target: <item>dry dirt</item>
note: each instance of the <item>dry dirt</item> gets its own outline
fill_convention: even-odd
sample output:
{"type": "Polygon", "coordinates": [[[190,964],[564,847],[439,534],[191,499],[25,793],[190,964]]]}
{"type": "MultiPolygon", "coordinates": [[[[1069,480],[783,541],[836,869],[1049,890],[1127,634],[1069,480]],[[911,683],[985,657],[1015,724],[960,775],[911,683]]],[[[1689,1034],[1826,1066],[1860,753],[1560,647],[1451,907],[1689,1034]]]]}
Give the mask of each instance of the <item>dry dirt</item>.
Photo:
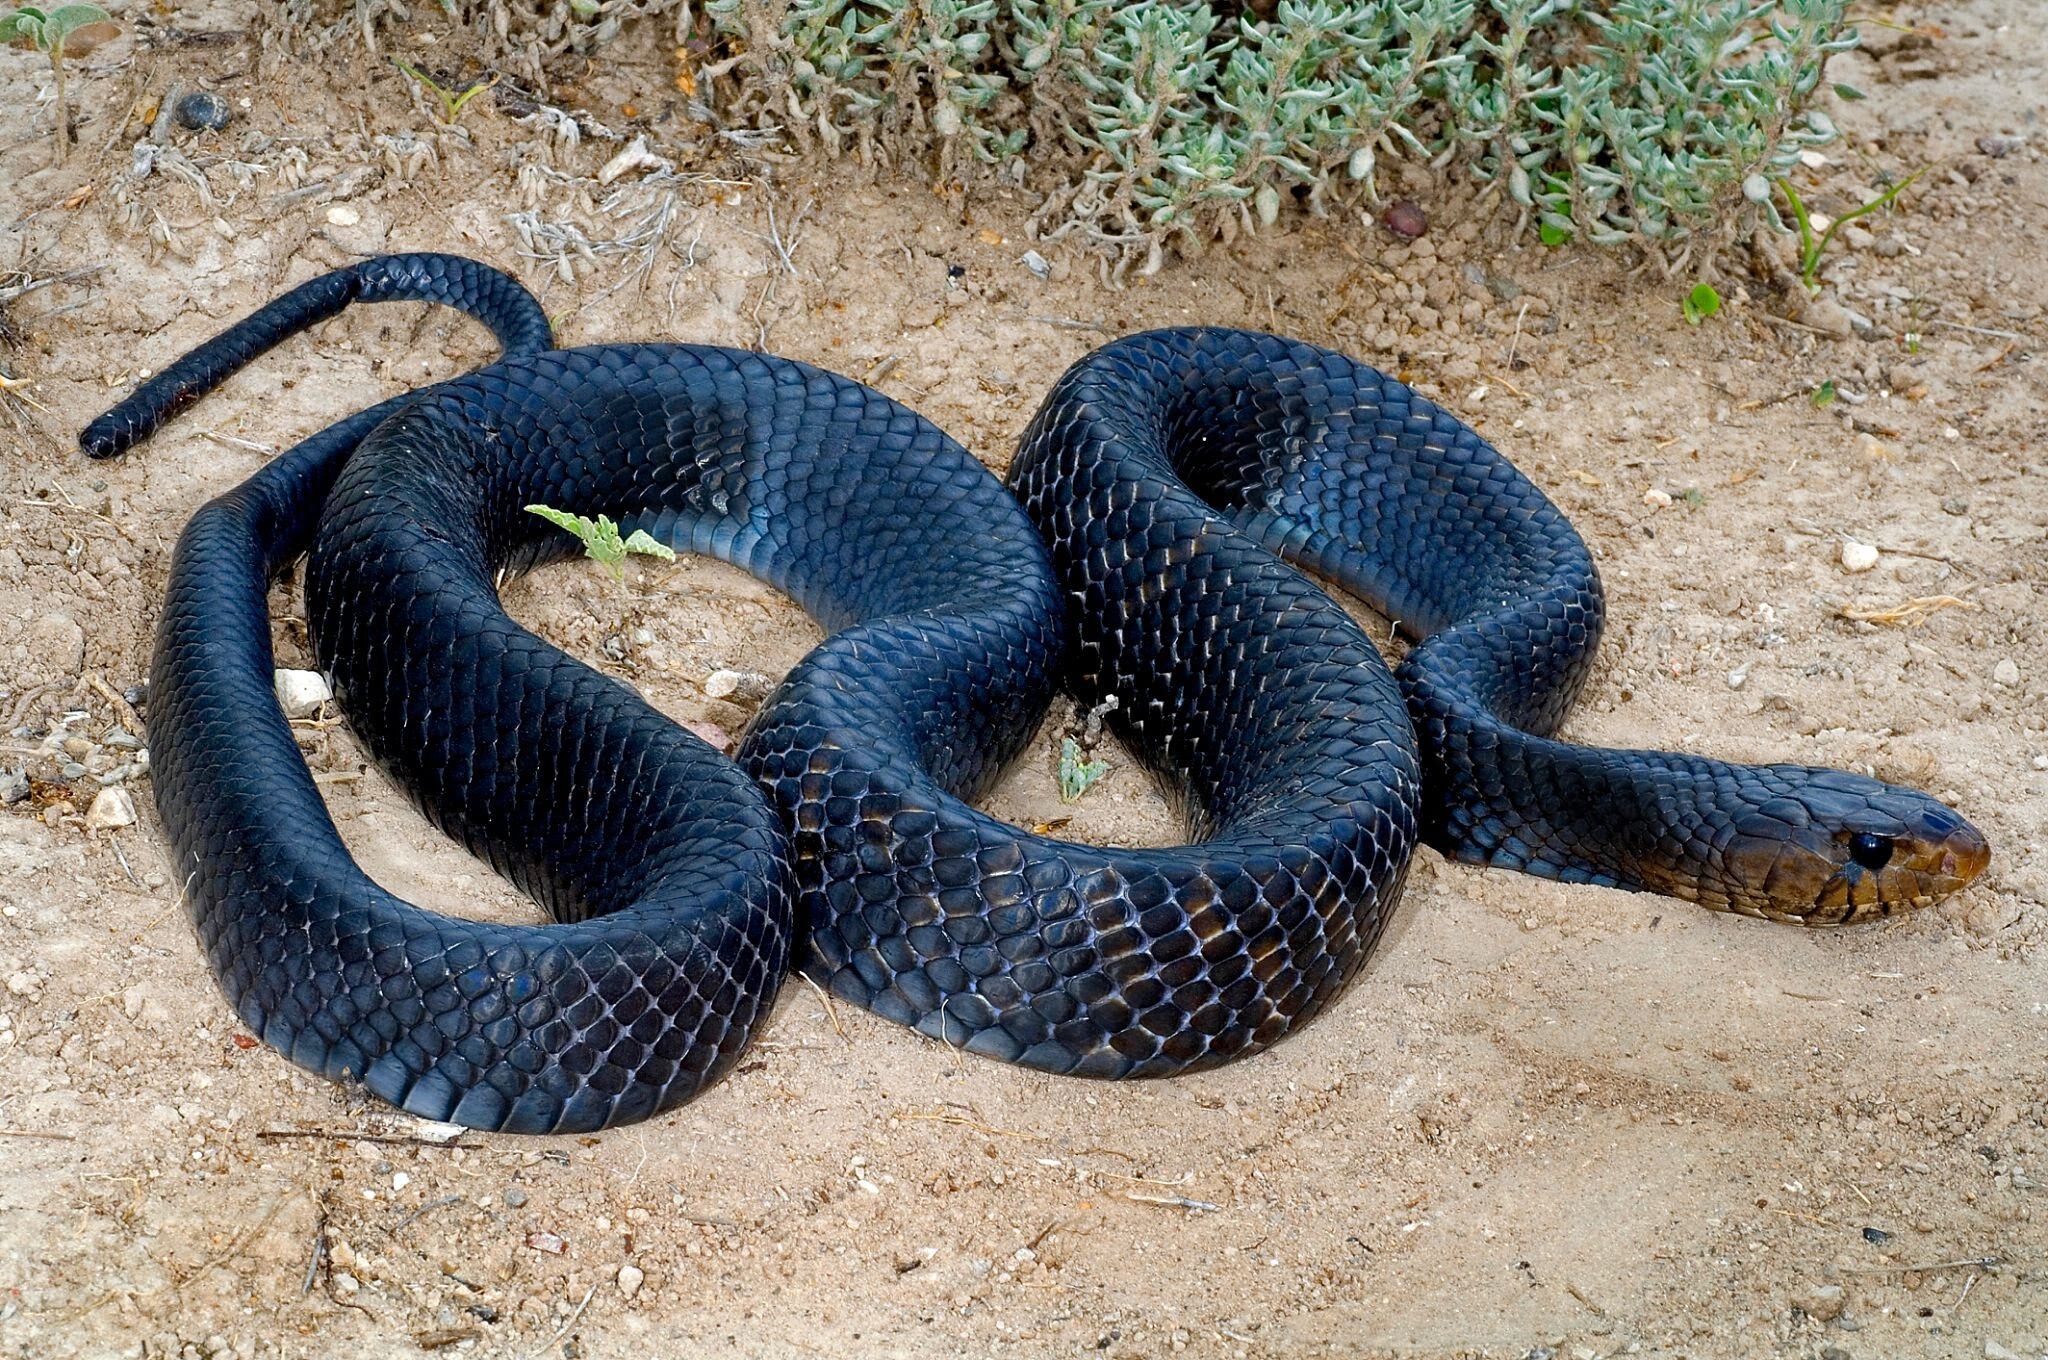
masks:
{"type": "MultiPolygon", "coordinates": [[[[34,791],[0,816],[0,1347],[23,1356],[641,1355],[2034,1357],[2048,1351],[2048,632],[2042,625],[2047,507],[2048,41],[2028,0],[1887,10],[1835,73],[1872,94],[1837,111],[1850,135],[1808,179],[1838,211],[1880,172],[1935,166],[1908,205],[1831,255],[1832,294],[1869,323],[1844,340],[1775,317],[1840,322],[1754,283],[1696,329],[1657,270],[1519,242],[1471,191],[1420,174],[1405,185],[1434,221],[1413,249],[1356,220],[1291,224],[1114,292],[1078,249],[1040,244],[1051,278],[1023,266],[1028,194],[935,194],[921,179],[685,156],[686,182],[627,192],[633,213],[673,206],[645,278],[627,253],[562,272],[526,253],[507,215],[529,205],[605,240],[631,225],[590,211],[612,142],[553,149],[491,96],[464,115],[474,145],[433,128],[393,71],[346,46],[261,74],[242,30],[247,10],[160,7],[153,45],[125,38],[83,62],[72,85],[87,118],[71,166],[52,169],[44,73],[30,53],[0,55],[0,268],[73,278],[15,299],[0,422],[0,778],[25,769],[34,791]],[[359,309],[270,355],[125,462],[88,465],[73,433],[131,382],[293,282],[375,250],[460,249],[543,285],[566,343],[643,338],[758,344],[877,382],[1001,466],[1041,392],[1094,342],[1147,325],[1202,321],[1286,330],[1397,369],[1486,431],[1562,504],[1601,555],[1613,617],[1575,738],[1850,766],[1931,788],[1980,822],[1997,848],[1987,879],[1943,906],[1875,927],[1808,933],[1651,899],[1420,860],[1391,937],[1339,1005],[1271,1054],[1188,1080],[1118,1086],[1052,1079],[956,1054],[792,983],[741,1072],[680,1112],[595,1138],[418,1140],[414,1123],[290,1066],[239,1031],[193,946],[141,774],[135,826],[87,830],[82,814],[103,774],[132,761],[116,696],[142,679],[170,545],[183,518],[287,442],[359,406],[487,359],[471,326],[418,306],[359,309]],[[169,136],[208,189],[166,164],[133,179],[138,112],[176,81],[226,94],[238,119],[225,134],[169,136]],[[1874,571],[1844,571],[1843,536],[1879,547],[1874,571]],[[1846,618],[1948,596],[1900,623],[1846,618]]],[[[521,618],[692,720],[737,721],[699,688],[721,666],[781,673],[817,636],[793,604],[716,563],[636,569],[622,591],[590,567],[555,569],[514,589],[521,618]]],[[[431,904],[531,920],[533,910],[433,834],[332,722],[304,732],[343,833],[381,882],[431,904]]],[[[1176,829],[1145,782],[1121,767],[1081,803],[1077,835],[1160,842],[1176,829]]],[[[555,92],[617,126],[627,100],[661,112],[670,73],[656,51],[624,46],[618,64],[555,92]]],[[[1062,815],[1043,748],[1010,778],[996,805],[1020,821],[1062,815]]]]}

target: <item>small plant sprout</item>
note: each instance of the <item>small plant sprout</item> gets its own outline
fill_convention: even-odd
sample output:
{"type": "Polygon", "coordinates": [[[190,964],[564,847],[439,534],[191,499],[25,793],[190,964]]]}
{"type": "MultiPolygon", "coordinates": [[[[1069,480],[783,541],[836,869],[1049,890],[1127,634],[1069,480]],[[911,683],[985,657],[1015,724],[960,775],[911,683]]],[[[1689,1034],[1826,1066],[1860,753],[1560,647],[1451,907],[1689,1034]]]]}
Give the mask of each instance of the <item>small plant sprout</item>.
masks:
{"type": "Polygon", "coordinates": [[[475,97],[496,84],[496,76],[472,83],[458,91],[446,87],[410,64],[395,57],[391,59],[395,67],[434,96],[442,109],[442,121],[446,126],[455,127],[468,103],[475,97]]]}
{"type": "Polygon", "coordinates": [[[622,539],[617,524],[601,513],[595,521],[583,516],[558,510],[542,504],[526,505],[526,510],[575,535],[583,543],[586,555],[608,569],[617,581],[624,581],[624,559],[630,554],[640,554],[673,561],[677,554],[641,529],[622,539]]]}
{"type": "Polygon", "coordinates": [[[1818,270],[1828,245],[1838,231],[1847,224],[1886,207],[1927,172],[1928,166],[1923,166],[1869,202],[1847,212],[1832,221],[1817,219],[1809,211],[1788,179],[1781,178],[1776,182],[1792,211],[1800,239],[1800,272],[1802,281],[1810,293],[1819,292],[1818,270]]]}
{"type": "Polygon", "coordinates": [[[1682,300],[1683,315],[1689,324],[1698,326],[1705,320],[1718,314],[1723,301],[1717,290],[1708,283],[1700,283],[1689,290],[1682,300]]]}
{"type": "Polygon", "coordinates": [[[1838,395],[1835,380],[1831,378],[1823,381],[1815,387],[1810,396],[1810,403],[1818,410],[1830,405],[1836,400],[1838,395]]]}
{"type": "Polygon", "coordinates": [[[1077,802],[1083,794],[1106,774],[1109,768],[1106,761],[1086,759],[1077,740],[1070,736],[1062,739],[1058,772],[1059,795],[1062,802],[1070,804],[1077,802]]]}
{"type": "Polygon", "coordinates": [[[66,160],[72,138],[64,59],[82,57],[121,32],[106,10],[91,4],[68,4],[46,11],[24,5],[0,17],[0,42],[44,52],[51,65],[55,85],[56,131],[59,163],[66,160]]]}

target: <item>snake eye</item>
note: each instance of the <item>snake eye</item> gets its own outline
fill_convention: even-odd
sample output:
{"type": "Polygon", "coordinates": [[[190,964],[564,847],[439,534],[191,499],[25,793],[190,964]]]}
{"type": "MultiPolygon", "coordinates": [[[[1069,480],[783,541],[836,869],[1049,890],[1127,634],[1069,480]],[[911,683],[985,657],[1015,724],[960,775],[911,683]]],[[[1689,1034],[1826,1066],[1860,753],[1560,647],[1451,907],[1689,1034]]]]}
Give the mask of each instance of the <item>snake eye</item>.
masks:
{"type": "Polygon", "coordinates": [[[1852,837],[1850,844],[1850,856],[1853,862],[1865,869],[1875,871],[1883,869],[1893,855],[1894,843],[1890,837],[1871,833],[1858,833],[1852,837]]]}

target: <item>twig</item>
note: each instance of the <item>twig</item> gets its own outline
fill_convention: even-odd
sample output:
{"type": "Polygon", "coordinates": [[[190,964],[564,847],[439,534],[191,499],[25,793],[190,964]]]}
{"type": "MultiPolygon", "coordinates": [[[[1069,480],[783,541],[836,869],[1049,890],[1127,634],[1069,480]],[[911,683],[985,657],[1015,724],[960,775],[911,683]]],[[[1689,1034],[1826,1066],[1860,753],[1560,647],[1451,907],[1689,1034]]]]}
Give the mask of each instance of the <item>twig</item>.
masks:
{"type": "Polygon", "coordinates": [[[123,729],[133,736],[144,737],[144,729],[139,716],[134,709],[119,692],[113,688],[101,674],[95,673],[88,678],[91,685],[109,705],[123,729]]]}
{"type": "Polygon", "coordinates": [[[1186,1209],[1192,1212],[1220,1212],[1221,1205],[1196,1200],[1180,1195],[1164,1195],[1139,1189],[1125,1191],[1124,1198],[1134,1202],[1186,1209]]]}
{"type": "Polygon", "coordinates": [[[1875,1274],[1910,1273],[1954,1269],[1971,1269],[1988,1270],[1998,1268],[2004,1264],[2003,1258],[1991,1255],[1925,1263],[1892,1263],[1862,1266],[1858,1265],[1840,1265],[1835,1268],[1846,1273],[1875,1274]]]}
{"type": "Polygon", "coordinates": [[[1506,358],[1505,365],[1509,370],[1513,369],[1520,336],[1522,332],[1523,322],[1529,307],[1529,303],[1525,298],[1518,313],[1513,334],[1506,358]]]}
{"type": "Polygon", "coordinates": [[[275,457],[279,451],[277,447],[250,440],[243,439],[208,429],[202,429],[196,433],[225,445],[261,454],[266,457],[275,457]]]}
{"type": "Polygon", "coordinates": [[[75,1141],[75,1135],[61,1132],[0,1128],[0,1137],[27,1139],[47,1141],[75,1141]]]}
{"type": "Polygon", "coordinates": [[[182,1288],[239,1254],[266,1229],[282,1208],[304,1192],[295,1189],[282,1197],[268,1209],[256,1223],[237,1236],[225,1249],[181,1277],[174,1276],[171,1285],[172,1292],[182,1297],[182,1288]]]}
{"type": "Polygon", "coordinates": [[[1029,315],[1028,320],[1060,329],[1081,331],[1107,334],[1111,328],[1101,323],[1048,315],[1029,315]]]}
{"type": "Polygon", "coordinates": [[[1888,625],[1915,624],[1937,611],[1948,608],[1977,609],[1977,605],[1952,595],[1940,595],[1910,599],[1898,605],[1876,610],[1858,610],[1842,606],[1837,611],[1840,617],[1854,621],[1888,625]]]}
{"type": "Polygon", "coordinates": [[[310,1294],[322,1263],[327,1259],[328,1249],[327,1216],[327,1204],[324,1194],[317,1199],[317,1221],[313,1250],[303,1279],[300,1297],[305,1298],[310,1294]]]}
{"type": "Polygon", "coordinates": [[[2028,338],[2020,333],[1948,321],[1937,317],[1926,318],[1926,324],[1997,338],[2016,341],[2028,338]]]}
{"type": "Polygon", "coordinates": [[[806,973],[800,971],[796,974],[816,993],[835,1032],[842,1041],[846,1043],[851,1042],[839,1018],[831,997],[806,973]]]}
{"type": "Polygon", "coordinates": [[[5,304],[45,287],[91,277],[99,273],[102,266],[95,265],[85,268],[43,278],[33,279],[25,283],[0,289],[0,304],[5,304]]]}
{"type": "Polygon", "coordinates": [[[593,1284],[588,1290],[581,1301],[557,1333],[541,1346],[528,1353],[526,1360],[538,1360],[542,1356],[554,1350],[555,1346],[565,1337],[578,1321],[597,1291],[597,1285],[593,1284]]]}
{"type": "Polygon", "coordinates": [[[134,873],[127,860],[118,837],[111,837],[109,842],[114,850],[117,860],[131,883],[139,890],[144,890],[144,886],[134,873]]]}
{"type": "Polygon", "coordinates": [[[475,1146],[461,1141],[460,1136],[442,1139],[412,1135],[385,1134],[356,1130],[324,1129],[258,1130],[256,1136],[262,1140],[314,1139],[330,1139],[338,1141],[358,1141],[389,1145],[414,1146],[441,1148],[475,1146]]]}
{"type": "Polygon", "coordinates": [[[452,1204],[464,1202],[466,1196],[459,1194],[453,1194],[422,1204],[386,1231],[388,1235],[395,1237],[399,1232],[416,1220],[432,1210],[452,1204]]]}
{"type": "Polygon", "coordinates": [[[1822,329],[1768,312],[1759,310],[1754,314],[1771,324],[1833,339],[1833,333],[1822,329]]]}
{"type": "Polygon", "coordinates": [[[899,1118],[920,1121],[936,1122],[967,1127],[988,1135],[1020,1138],[1035,1141],[1044,1141],[1044,1136],[1032,1132],[1008,1130],[989,1125],[977,1119],[945,1111],[922,1112],[918,1111],[907,1111],[900,1114],[899,1118]]]}

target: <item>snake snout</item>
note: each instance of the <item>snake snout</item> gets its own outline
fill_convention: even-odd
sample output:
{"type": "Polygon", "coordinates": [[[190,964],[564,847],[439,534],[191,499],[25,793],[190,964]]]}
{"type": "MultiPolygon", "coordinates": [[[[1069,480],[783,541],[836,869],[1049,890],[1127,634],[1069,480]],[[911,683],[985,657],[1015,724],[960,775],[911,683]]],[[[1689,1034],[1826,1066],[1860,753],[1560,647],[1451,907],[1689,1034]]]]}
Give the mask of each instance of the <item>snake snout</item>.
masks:
{"type": "Polygon", "coordinates": [[[1927,857],[1933,866],[1931,875],[1951,885],[1942,890],[1943,894],[1957,890],[1975,880],[1989,865],[1991,852],[1988,840],[1975,826],[1951,813],[1957,824],[1937,839],[1928,837],[1930,847],[1927,857]]]}
{"type": "Polygon", "coordinates": [[[1983,871],[1991,858],[1987,838],[1957,812],[1927,795],[1843,772],[1814,770],[1795,791],[1780,792],[1735,819],[1734,834],[1722,850],[1722,865],[1731,882],[1725,894],[1731,910],[1812,925],[1852,924],[1931,904],[1963,888],[1983,871]]]}
{"type": "Polygon", "coordinates": [[[1879,784],[1862,806],[1835,821],[1835,840],[1846,852],[1816,900],[1816,921],[1851,923],[1886,916],[1899,909],[1925,906],[1955,893],[1979,876],[1989,863],[1990,847],[1983,834],[1953,809],[1920,792],[1879,784]]]}

